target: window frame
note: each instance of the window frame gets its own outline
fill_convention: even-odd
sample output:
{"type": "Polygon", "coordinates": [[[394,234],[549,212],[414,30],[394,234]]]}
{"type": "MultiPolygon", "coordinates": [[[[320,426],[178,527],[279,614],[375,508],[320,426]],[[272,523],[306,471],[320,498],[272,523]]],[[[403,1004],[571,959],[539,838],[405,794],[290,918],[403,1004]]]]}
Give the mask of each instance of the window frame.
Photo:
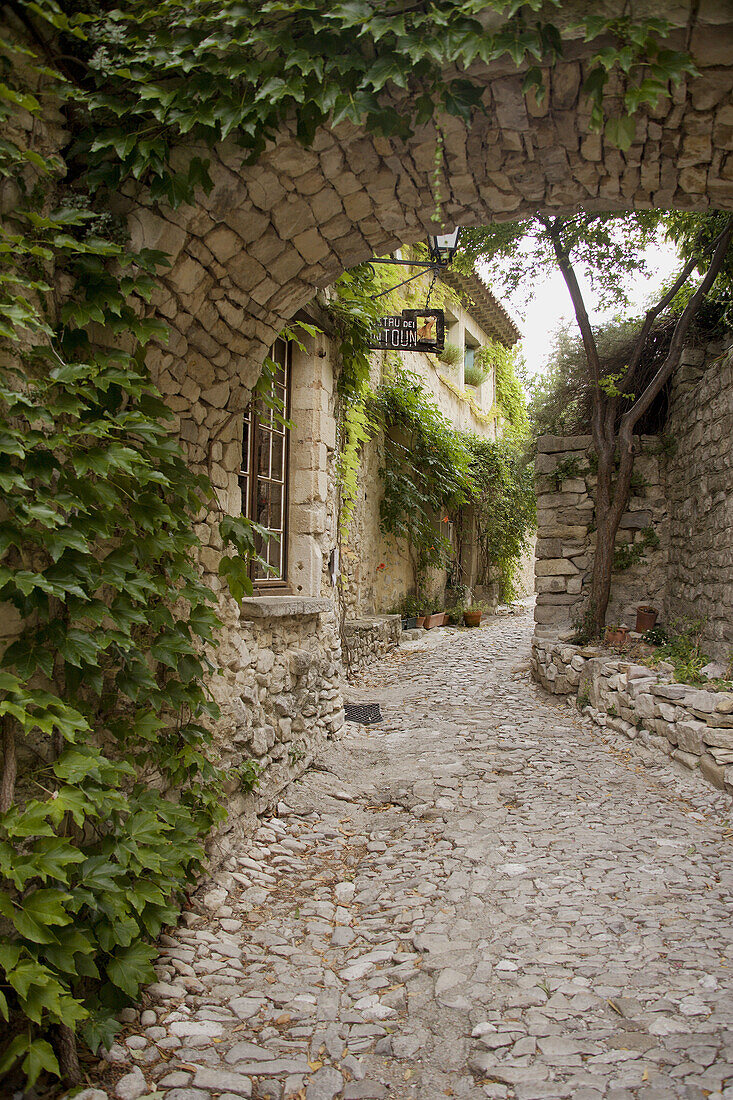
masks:
{"type": "MultiPolygon", "coordinates": [[[[253,395],[242,423],[242,452],[238,479],[240,487],[242,514],[257,523],[257,489],[260,479],[257,469],[257,449],[260,420],[257,397],[253,395]],[[244,429],[248,419],[249,425],[248,452],[249,468],[244,470],[244,429]],[[247,499],[245,508],[245,493],[242,482],[247,479],[247,499]]],[[[254,560],[249,563],[249,575],[256,592],[289,591],[288,572],[288,560],[290,519],[289,512],[290,452],[290,429],[284,426],[282,467],[283,475],[281,548],[282,554],[282,576],[257,576],[257,564],[254,560]]],[[[290,415],[293,348],[292,342],[278,338],[268,354],[279,362],[276,358],[278,343],[284,345],[284,356],[282,364],[285,371],[285,406],[282,417],[287,421],[290,415]]]]}

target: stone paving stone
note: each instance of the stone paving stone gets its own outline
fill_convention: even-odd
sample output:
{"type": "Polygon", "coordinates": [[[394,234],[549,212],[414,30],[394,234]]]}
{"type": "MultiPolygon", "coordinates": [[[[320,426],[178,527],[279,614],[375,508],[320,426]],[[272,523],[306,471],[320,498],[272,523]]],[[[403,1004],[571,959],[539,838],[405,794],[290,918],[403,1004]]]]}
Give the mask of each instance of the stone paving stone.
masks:
{"type": "Polygon", "coordinates": [[[733,887],[729,798],[665,760],[643,761],[620,735],[600,734],[566,702],[543,694],[526,672],[531,624],[527,616],[507,616],[387,658],[361,678],[361,697],[382,704],[381,726],[352,727],[285,796],[285,801],[202,888],[174,936],[163,937],[149,1007],[126,1017],[126,1034],[107,1056],[129,1074],[134,1067],[163,1100],[209,1100],[216,1095],[274,1100],[438,1100],[445,1096],[500,1100],[687,1100],[733,1098],[731,977],[727,960],[733,887]]]}

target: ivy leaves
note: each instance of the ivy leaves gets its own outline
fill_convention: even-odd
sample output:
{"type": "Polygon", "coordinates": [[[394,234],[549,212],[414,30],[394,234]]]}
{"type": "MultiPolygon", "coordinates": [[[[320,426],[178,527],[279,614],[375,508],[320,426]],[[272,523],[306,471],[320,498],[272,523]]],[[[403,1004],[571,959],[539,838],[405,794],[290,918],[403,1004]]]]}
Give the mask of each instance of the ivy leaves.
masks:
{"type": "MultiPolygon", "coordinates": [[[[390,10],[376,2],[304,3],[292,0],[261,4],[254,0],[176,7],[144,4],[140,0],[83,25],[93,52],[85,49],[84,63],[96,90],[75,93],[91,121],[74,151],[89,162],[88,184],[115,188],[125,177],[143,181],[152,199],[175,205],[192,200],[195,189],[212,187],[206,158],[196,155],[174,171],[170,163],[173,146],[189,141],[211,147],[228,138],[243,149],[243,159],[254,162],[283,127],[292,125],[300,142],[310,146],[319,126],[348,122],[378,134],[407,139],[416,127],[444,112],[469,124],[474,113],[486,109],[485,84],[470,74],[471,65],[509,58],[519,71],[524,70],[523,89],[543,100],[547,70],[563,53],[563,37],[553,21],[542,16],[539,3],[436,0],[424,9],[390,10]],[[486,26],[487,6],[501,15],[491,28],[486,26]]],[[[592,105],[591,127],[603,129],[606,86],[613,71],[621,73],[625,82],[624,109],[631,117],[643,103],[653,103],[694,67],[688,55],[662,47],[668,24],[658,18],[639,21],[588,16],[579,28],[589,43],[598,42],[583,91],[592,105]]],[[[613,117],[605,129],[608,140],[627,149],[634,135],[628,116],[613,117]]]]}
{"type": "Polygon", "coordinates": [[[660,98],[668,94],[669,87],[680,83],[686,74],[693,75],[698,71],[688,53],[663,48],[660,43],[670,28],[665,19],[651,18],[635,22],[629,18],[611,19],[601,16],[589,16],[585,22],[585,41],[591,41],[608,34],[615,41],[598,49],[592,60],[590,71],[584,83],[583,91],[591,104],[590,129],[595,132],[604,132],[609,141],[623,151],[628,150],[635,139],[636,127],[634,116],[644,103],[656,107],[660,98]],[[605,119],[604,98],[609,80],[614,71],[621,73],[623,81],[623,104],[628,114],[605,119]]]}
{"type": "MultiPolygon", "coordinates": [[[[1,149],[0,173],[12,179],[19,202],[0,234],[5,267],[0,278],[0,338],[4,343],[0,380],[0,601],[16,611],[17,635],[0,657],[0,722],[4,752],[0,792],[0,915],[7,935],[0,947],[0,1010],[12,1038],[0,1054],[0,1077],[19,1070],[30,1086],[42,1075],[69,1072],[46,1038],[53,1027],[79,1029],[93,1050],[114,1035],[116,1014],[153,975],[154,941],[164,924],[175,922],[184,886],[203,864],[202,839],[222,816],[219,772],[212,757],[210,724],[219,714],[205,687],[205,645],[213,643],[218,620],[195,564],[198,543],[192,522],[209,501],[209,483],[189,470],[171,431],[169,412],[144,369],[144,348],[152,338],[165,339],[163,327],[144,313],[164,257],[148,249],[132,255],[109,236],[115,221],[57,199],[56,165],[6,141],[1,149]],[[58,308],[49,293],[48,271],[57,277],[58,308]],[[92,337],[102,329],[108,337],[103,348],[92,337]]],[[[0,92],[0,110],[41,110],[37,97],[24,102],[6,85],[0,92]]],[[[69,34],[73,28],[54,5],[41,0],[34,14],[48,13],[55,27],[69,34]]],[[[15,49],[0,44],[0,64],[4,64],[15,49]]]]}
{"type": "Polygon", "coordinates": [[[468,473],[468,452],[463,438],[442,415],[423,389],[419,377],[399,369],[392,379],[377,391],[373,404],[373,413],[385,425],[384,457],[380,471],[385,493],[380,505],[380,523],[384,532],[407,542],[414,563],[416,584],[419,591],[428,566],[443,566],[451,549],[447,539],[436,526],[436,518],[468,501],[471,489],[468,473]]]}

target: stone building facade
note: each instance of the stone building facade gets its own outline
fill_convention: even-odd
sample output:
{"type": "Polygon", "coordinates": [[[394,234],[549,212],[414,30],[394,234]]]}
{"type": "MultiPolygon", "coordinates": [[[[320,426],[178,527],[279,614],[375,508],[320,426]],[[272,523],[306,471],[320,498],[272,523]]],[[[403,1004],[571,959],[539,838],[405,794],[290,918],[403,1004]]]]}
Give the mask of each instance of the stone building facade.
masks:
{"type": "MultiPolygon", "coordinates": [[[[681,619],[705,621],[701,640],[708,654],[726,662],[733,650],[733,365],[730,335],[702,347],[687,348],[672,384],[666,426],[661,437],[643,437],[636,442],[639,449],[631,498],[617,537],[617,558],[629,568],[614,570],[607,622],[634,627],[636,606],[641,603],[654,605],[667,625],[681,619]]],[[[589,584],[594,533],[592,491],[595,484],[590,436],[567,438],[548,436],[540,438],[536,463],[538,511],[536,636],[569,638],[582,617],[589,584]]]]}
{"type": "MultiPolygon", "coordinates": [[[[446,272],[443,277],[452,294],[444,304],[446,319],[446,342],[459,348],[462,356],[455,366],[446,366],[437,356],[418,352],[402,353],[402,367],[419,379],[422,388],[449,423],[458,430],[493,440],[502,430],[502,417],[496,403],[496,381],[493,367],[477,387],[465,383],[465,352],[487,346],[492,339],[511,347],[520,336],[513,322],[479,277],[446,272]]],[[[403,596],[415,591],[415,577],[407,546],[380,531],[380,504],[384,493],[379,473],[383,441],[378,435],[363,447],[357,499],[348,544],[344,549],[345,595],[348,618],[395,612],[403,596]]],[[[465,509],[462,546],[452,524],[443,523],[445,517],[436,517],[436,530],[450,539],[456,552],[457,578],[472,590],[485,581],[475,549],[470,509],[465,509]]],[[[447,569],[431,570],[426,588],[439,599],[443,596],[448,578],[447,569]]],[[[391,366],[388,358],[375,354],[371,382],[374,389],[388,376],[391,366]]]]}

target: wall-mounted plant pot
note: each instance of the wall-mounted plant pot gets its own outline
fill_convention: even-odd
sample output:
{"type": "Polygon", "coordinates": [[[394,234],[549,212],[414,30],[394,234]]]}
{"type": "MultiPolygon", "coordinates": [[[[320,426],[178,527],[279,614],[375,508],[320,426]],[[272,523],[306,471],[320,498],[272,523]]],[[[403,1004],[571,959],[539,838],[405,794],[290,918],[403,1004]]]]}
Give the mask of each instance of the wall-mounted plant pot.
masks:
{"type": "Polygon", "coordinates": [[[434,613],[425,617],[424,625],[425,629],[431,629],[443,625],[443,620],[444,616],[442,612],[438,613],[434,613]]]}
{"type": "Polygon", "coordinates": [[[425,615],[418,615],[416,618],[416,624],[417,628],[422,628],[425,624],[425,615]]]}
{"type": "Polygon", "coordinates": [[[482,619],[482,612],[479,610],[465,610],[463,614],[464,622],[465,626],[470,627],[479,627],[482,619]]]}
{"type": "Polygon", "coordinates": [[[402,619],[402,630],[408,630],[417,628],[418,622],[417,616],[410,616],[402,619]]]}
{"type": "Polygon", "coordinates": [[[644,605],[637,607],[636,622],[636,633],[643,633],[654,628],[656,624],[658,616],[658,610],[652,607],[644,605]]]}
{"type": "Polygon", "coordinates": [[[626,627],[611,628],[607,627],[605,634],[605,641],[607,645],[614,646],[623,646],[627,644],[628,640],[629,629],[626,627]]]}

